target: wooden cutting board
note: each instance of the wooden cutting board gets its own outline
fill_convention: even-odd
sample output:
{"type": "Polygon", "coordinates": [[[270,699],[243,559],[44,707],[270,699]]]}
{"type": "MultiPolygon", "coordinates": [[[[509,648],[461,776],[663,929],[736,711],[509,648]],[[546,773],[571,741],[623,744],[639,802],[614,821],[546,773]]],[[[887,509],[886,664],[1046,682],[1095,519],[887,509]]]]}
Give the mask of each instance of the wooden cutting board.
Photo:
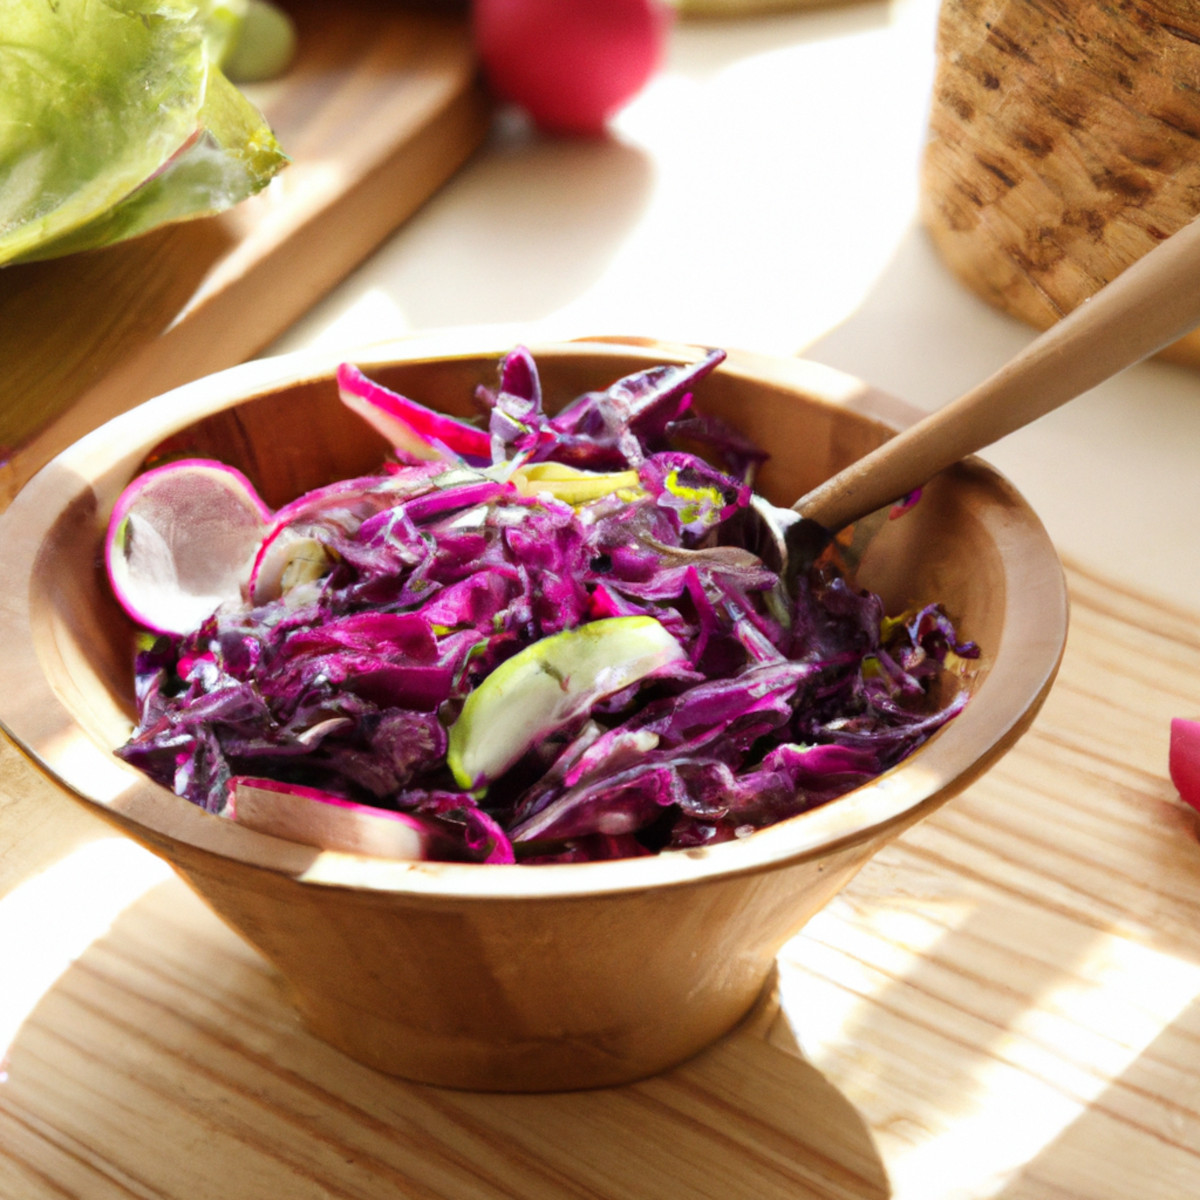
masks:
{"type": "Polygon", "coordinates": [[[455,172],[483,140],[490,123],[490,105],[480,84],[466,21],[446,6],[404,4],[402,0],[285,0],[298,26],[298,55],[283,77],[244,89],[265,113],[292,162],[263,193],[221,215],[177,225],[102,251],[0,269],[0,504],[6,503],[38,467],[88,429],[160,392],[252,356],[276,337],[372,251],[455,172]]]}

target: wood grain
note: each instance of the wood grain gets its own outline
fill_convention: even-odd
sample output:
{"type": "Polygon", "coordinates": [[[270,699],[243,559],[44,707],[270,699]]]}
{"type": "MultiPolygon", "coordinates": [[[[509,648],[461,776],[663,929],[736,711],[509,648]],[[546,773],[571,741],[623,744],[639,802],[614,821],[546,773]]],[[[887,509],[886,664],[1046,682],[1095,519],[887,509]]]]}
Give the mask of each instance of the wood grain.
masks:
{"type": "Polygon", "coordinates": [[[246,89],[269,119],[292,162],[263,193],[219,216],[177,225],[102,251],[0,270],[0,486],[5,501],[52,455],[107,418],[176,385],[248,358],[268,344],[363,259],[452,175],[484,138],[491,120],[463,17],[386,0],[330,5],[314,0],[290,0],[299,35],[297,59],[281,79],[246,89]]]}
{"type": "MultiPolygon", "coordinates": [[[[0,1195],[36,1200],[353,1198],[574,1197],[639,1200],[740,1196],[814,1198],[1174,1200],[1200,1191],[1200,863],[1194,815],[1179,802],[1165,774],[1169,718],[1195,711],[1200,657],[1200,620],[1072,568],[1073,627],[1059,680],[1031,733],[993,770],[956,800],[885,848],[780,957],[778,982],[749,1021],[715,1048],[668,1074],[625,1088],[552,1096],[491,1096],[419,1087],[373,1073],[303,1032],[274,973],[177,881],[162,882],[126,909],[42,995],[14,1036],[0,1093],[0,1195]]],[[[0,859],[0,887],[16,896],[19,881],[88,838],[73,808],[35,780],[7,745],[0,753],[0,785],[8,850],[0,859]]],[[[0,899],[0,945],[6,934],[6,899],[0,899]]]]}
{"type": "MultiPolygon", "coordinates": [[[[1200,10],[1188,0],[1153,0],[1149,3],[1101,5],[1069,0],[949,0],[940,8],[937,66],[922,179],[922,217],[943,257],[958,277],[987,301],[1037,327],[1047,327],[1200,212],[1200,160],[1194,151],[1200,131],[1200,10]]],[[[1200,335],[1190,333],[1164,354],[1192,365],[1200,363],[1200,335]]]]}

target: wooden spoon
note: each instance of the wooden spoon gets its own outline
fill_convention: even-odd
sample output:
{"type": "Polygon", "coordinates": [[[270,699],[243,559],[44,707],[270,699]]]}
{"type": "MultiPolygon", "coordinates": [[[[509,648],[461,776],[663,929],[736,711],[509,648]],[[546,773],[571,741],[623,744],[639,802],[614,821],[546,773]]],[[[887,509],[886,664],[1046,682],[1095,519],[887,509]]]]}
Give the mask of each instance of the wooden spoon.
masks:
{"type": "Polygon", "coordinates": [[[917,422],[800,498],[790,509],[758,510],[772,526],[784,559],[784,575],[791,580],[804,571],[837,531],[913,492],[945,468],[1031,422],[1177,340],[1200,323],[1200,220],[1199,216],[1134,263],[1101,290],[1039,336],[1006,365],[966,394],[917,422]]]}

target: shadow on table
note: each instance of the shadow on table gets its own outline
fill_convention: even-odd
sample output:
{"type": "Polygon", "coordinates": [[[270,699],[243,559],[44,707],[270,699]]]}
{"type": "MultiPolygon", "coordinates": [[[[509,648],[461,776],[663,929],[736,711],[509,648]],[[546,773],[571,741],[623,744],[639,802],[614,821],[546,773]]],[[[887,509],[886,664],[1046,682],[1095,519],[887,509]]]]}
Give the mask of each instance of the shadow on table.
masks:
{"type": "MultiPolygon", "coordinates": [[[[379,276],[379,286],[413,328],[485,324],[499,321],[518,323],[539,320],[563,308],[582,295],[612,266],[613,257],[651,198],[653,165],[644,150],[616,139],[557,139],[538,135],[516,116],[498,123],[488,154],[476,158],[441,195],[437,207],[421,213],[368,266],[371,277],[379,276]],[[447,262],[448,247],[437,238],[424,238],[424,230],[441,225],[454,230],[453,262],[447,262]]],[[[646,287],[645,279],[629,279],[630,287],[646,287]]]]}
{"type": "Polygon", "coordinates": [[[891,255],[852,314],[802,349],[804,355],[868,380],[926,409],[936,409],[980,382],[987,374],[1003,365],[1037,335],[1035,330],[984,302],[957,279],[942,260],[922,224],[915,216],[895,245],[891,255]]]}
{"type": "Polygon", "coordinates": [[[882,1200],[890,1194],[882,1163],[860,1114],[809,1062],[764,1040],[776,1003],[770,992],[744,1025],[707,1052],[665,1075],[621,1088],[553,1095],[487,1095],[409,1084],[366,1069],[306,1033],[286,1000],[279,977],[175,878],[148,891],[46,991],[15,1036],[0,1085],[0,1193],[35,1200],[72,1196],[151,1195],[167,1200],[236,1196],[241,1200],[267,1200],[320,1193],[350,1200],[394,1198],[588,1197],[618,1200],[754,1197],[758,1200],[882,1200]]]}

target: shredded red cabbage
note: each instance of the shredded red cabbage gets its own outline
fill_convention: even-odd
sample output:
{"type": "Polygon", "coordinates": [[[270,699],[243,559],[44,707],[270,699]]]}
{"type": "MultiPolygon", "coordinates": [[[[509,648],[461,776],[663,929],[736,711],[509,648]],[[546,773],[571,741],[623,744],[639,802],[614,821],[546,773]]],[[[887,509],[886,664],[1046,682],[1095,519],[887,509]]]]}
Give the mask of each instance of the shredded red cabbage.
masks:
{"type": "Polygon", "coordinates": [[[939,607],[888,619],[878,597],[855,587],[826,562],[790,597],[775,574],[747,549],[721,544],[720,527],[747,504],[760,452],[733,431],[692,411],[692,390],[725,357],[718,350],[690,366],[662,366],[634,374],[547,415],[535,361],[520,347],[503,359],[495,389],[481,389],[492,462],[447,451],[445,463],[391,464],[377,476],[323,488],[281,509],[268,535],[275,554],[290,536],[319,549],[315,566],[280,595],[222,607],[188,636],[147,638],[136,659],[138,727],[119,754],[180,795],[215,813],[226,807],[232,783],[241,777],[275,779],[368,805],[421,814],[446,825],[464,860],[539,863],[627,857],[730,840],[834,799],[898,763],[963,707],[965,690],[938,704],[950,660],[975,656],[939,607]],[[448,733],[466,698],[498,665],[531,643],[602,617],[651,615],[679,641],[687,655],[533,741],[514,766],[484,789],[462,790],[446,765],[448,733]],[[521,470],[546,462],[619,475],[615,489],[574,505],[521,481],[521,470]],[[718,466],[679,448],[702,442],[718,466]]]}

